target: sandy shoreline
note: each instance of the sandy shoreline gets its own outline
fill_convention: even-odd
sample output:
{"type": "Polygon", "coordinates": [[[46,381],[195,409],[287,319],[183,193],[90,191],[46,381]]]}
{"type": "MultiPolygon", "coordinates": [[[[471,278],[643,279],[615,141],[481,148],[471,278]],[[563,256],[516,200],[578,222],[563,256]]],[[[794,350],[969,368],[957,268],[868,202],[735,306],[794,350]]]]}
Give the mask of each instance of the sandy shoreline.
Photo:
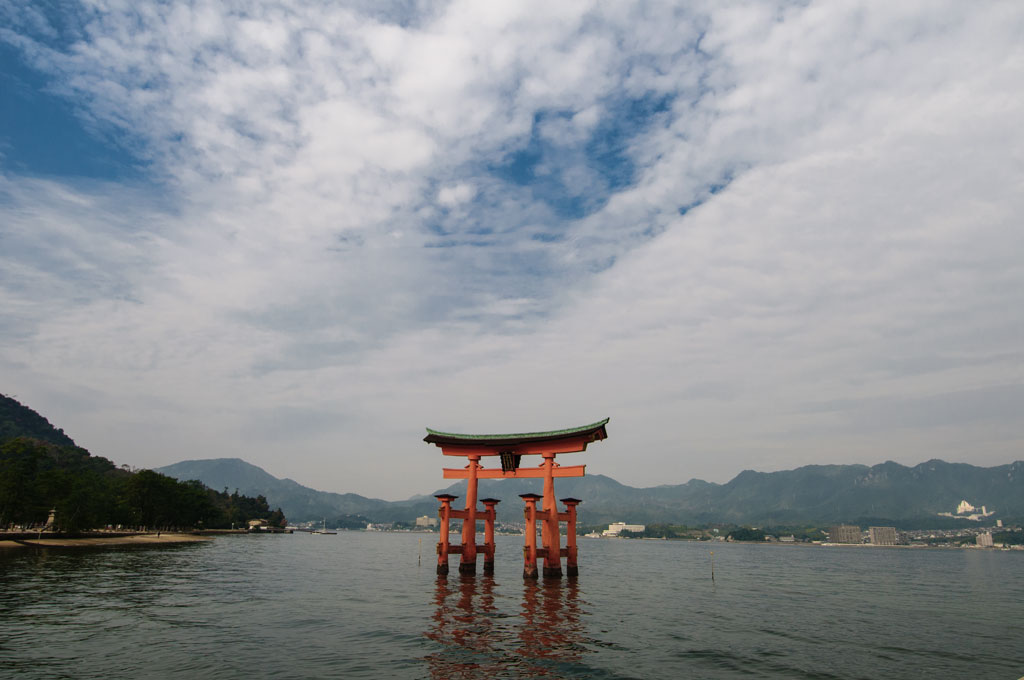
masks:
{"type": "Polygon", "coordinates": [[[159,536],[156,532],[151,533],[112,537],[101,537],[93,536],[78,538],[38,538],[14,540],[5,540],[0,537],[0,549],[7,548],[40,547],[47,548],[89,547],[146,545],[189,543],[213,540],[209,537],[192,534],[160,532],[159,536]]]}

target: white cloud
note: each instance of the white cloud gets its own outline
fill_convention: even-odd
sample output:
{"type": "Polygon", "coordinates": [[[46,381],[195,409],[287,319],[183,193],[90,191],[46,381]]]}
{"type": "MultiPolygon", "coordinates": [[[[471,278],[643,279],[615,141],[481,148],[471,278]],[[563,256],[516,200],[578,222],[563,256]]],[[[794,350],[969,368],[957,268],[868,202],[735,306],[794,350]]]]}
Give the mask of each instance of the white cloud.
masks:
{"type": "Polygon", "coordinates": [[[0,187],[0,298],[5,341],[0,360],[12,391],[99,454],[138,466],[234,454],[313,486],[395,497],[440,487],[438,456],[418,441],[425,425],[455,430],[544,429],[612,417],[609,439],[587,452],[590,469],[635,484],[728,478],[743,468],[776,469],[811,462],[916,462],[934,456],[990,464],[1014,458],[1024,435],[1014,419],[949,421],[946,415],[967,399],[1016,399],[1021,373],[1022,266],[1020,133],[1023,12],[1013,5],[815,3],[780,7],[707,5],[692,13],[661,5],[466,3],[434,8],[401,23],[317,3],[257,4],[240,14],[216,5],[136,5],[131,15],[103,2],[84,16],[82,39],[61,50],[39,28],[3,33],[97,124],[121,130],[151,163],[157,188],[30,179],[7,169],[0,187]],[[492,171],[529,144],[543,144],[548,182],[516,184],[492,171]],[[560,198],[586,198],[596,210],[579,220],[562,217],[544,190],[557,185],[560,198]],[[600,160],[587,148],[618,129],[622,147],[600,160]],[[402,479],[380,479],[378,457],[393,456],[402,479]],[[632,112],[629,102],[664,102],[655,115],[632,112]],[[628,168],[627,185],[611,190],[606,174],[628,168]]]}
{"type": "Polygon", "coordinates": [[[450,186],[443,187],[439,192],[437,200],[440,205],[447,207],[454,207],[472,200],[476,192],[470,183],[460,183],[450,186]]]}

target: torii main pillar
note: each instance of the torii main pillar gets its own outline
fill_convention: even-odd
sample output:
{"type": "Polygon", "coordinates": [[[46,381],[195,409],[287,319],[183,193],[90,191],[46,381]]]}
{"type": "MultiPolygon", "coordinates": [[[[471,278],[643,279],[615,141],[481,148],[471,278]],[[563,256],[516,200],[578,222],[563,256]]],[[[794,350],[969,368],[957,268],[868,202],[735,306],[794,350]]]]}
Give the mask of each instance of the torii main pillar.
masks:
{"type": "Polygon", "coordinates": [[[477,487],[479,479],[504,478],[544,478],[543,496],[530,498],[523,497],[526,501],[527,537],[524,552],[524,577],[537,577],[536,558],[542,556],[544,560],[543,576],[548,577],[562,577],[561,557],[566,556],[569,575],[574,576],[577,571],[575,535],[568,537],[566,551],[561,549],[559,522],[568,522],[568,532],[575,532],[576,509],[579,499],[564,499],[567,511],[559,514],[555,500],[554,483],[555,477],[583,477],[586,466],[560,466],[555,460],[558,454],[584,451],[590,442],[604,440],[607,436],[607,418],[591,425],[554,431],[498,435],[473,435],[446,433],[428,429],[424,441],[439,446],[444,455],[466,457],[469,465],[461,469],[443,469],[444,479],[467,479],[466,505],[464,510],[451,510],[452,496],[440,495],[441,539],[438,545],[438,574],[448,574],[448,557],[450,553],[460,554],[460,573],[475,574],[477,552],[485,553],[485,570],[493,564],[494,548],[493,529],[495,499],[484,499],[485,509],[477,509],[477,487]],[[463,519],[461,546],[450,546],[447,519],[463,519]],[[484,544],[476,545],[476,523],[479,517],[487,522],[484,544]],[[520,467],[524,455],[541,455],[543,462],[537,467],[520,467]],[[487,456],[499,457],[502,469],[484,468],[480,461],[487,456]],[[535,524],[541,522],[542,548],[536,549],[535,524]],[[542,508],[536,508],[536,500],[543,500],[542,508]]]}

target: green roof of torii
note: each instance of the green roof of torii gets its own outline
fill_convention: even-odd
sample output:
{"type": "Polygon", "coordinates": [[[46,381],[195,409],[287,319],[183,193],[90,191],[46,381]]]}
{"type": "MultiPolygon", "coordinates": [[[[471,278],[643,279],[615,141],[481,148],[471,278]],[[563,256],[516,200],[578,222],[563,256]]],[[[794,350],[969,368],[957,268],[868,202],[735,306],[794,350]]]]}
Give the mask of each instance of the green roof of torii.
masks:
{"type": "Polygon", "coordinates": [[[423,440],[428,443],[441,444],[463,444],[503,445],[567,438],[583,434],[594,433],[596,439],[603,439],[608,435],[603,429],[610,419],[606,418],[598,422],[582,426],[552,431],[506,434],[466,434],[446,433],[426,428],[428,435],[423,440]]]}

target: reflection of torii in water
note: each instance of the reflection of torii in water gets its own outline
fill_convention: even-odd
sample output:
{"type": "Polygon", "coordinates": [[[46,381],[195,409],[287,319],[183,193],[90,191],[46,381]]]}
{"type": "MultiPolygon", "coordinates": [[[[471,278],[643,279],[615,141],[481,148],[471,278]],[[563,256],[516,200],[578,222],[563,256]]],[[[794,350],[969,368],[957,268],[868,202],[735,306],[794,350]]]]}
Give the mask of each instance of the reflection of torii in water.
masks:
{"type": "Polygon", "coordinates": [[[510,668],[518,671],[514,677],[565,677],[566,668],[589,670],[579,666],[586,651],[582,618],[584,612],[577,583],[572,579],[564,586],[556,581],[528,582],[523,584],[523,600],[517,616],[508,616],[496,606],[494,576],[486,575],[479,579],[463,575],[453,584],[446,578],[436,580],[435,611],[425,636],[439,646],[424,658],[432,678],[455,680],[491,677],[511,677],[510,668]]]}
{"type": "Polygon", "coordinates": [[[459,573],[475,574],[477,552],[485,552],[484,572],[493,571],[494,541],[493,534],[496,499],[482,499],[485,509],[477,510],[477,479],[506,478],[544,478],[543,495],[523,494],[526,505],[526,547],[524,553],[524,577],[537,578],[537,557],[544,557],[544,577],[562,577],[561,557],[565,555],[568,576],[575,576],[578,570],[575,531],[577,498],[561,499],[567,507],[566,512],[558,513],[554,492],[554,477],[584,477],[585,466],[560,466],[554,461],[557,454],[584,451],[589,443],[607,438],[607,418],[591,425],[547,432],[495,435],[472,435],[445,433],[428,429],[424,441],[441,447],[443,455],[468,457],[470,463],[463,469],[443,469],[444,479],[468,479],[465,510],[453,510],[450,503],[458,497],[445,494],[436,496],[442,503],[439,513],[441,521],[437,574],[448,574],[448,554],[461,554],[459,573]],[[462,541],[460,546],[451,546],[449,539],[449,521],[453,518],[463,520],[462,541]],[[519,467],[524,455],[542,455],[542,464],[535,468],[519,467]],[[500,457],[501,469],[483,469],[479,460],[486,456],[500,457]],[[476,521],[485,520],[485,544],[476,544],[476,521]],[[560,547],[559,521],[568,522],[566,550],[560,547]],[[542,521],[542,548],[536,548],[536,521],[542,521]],[[542,508],[536,509],[536,501],[543,499],[542,508]]]}

